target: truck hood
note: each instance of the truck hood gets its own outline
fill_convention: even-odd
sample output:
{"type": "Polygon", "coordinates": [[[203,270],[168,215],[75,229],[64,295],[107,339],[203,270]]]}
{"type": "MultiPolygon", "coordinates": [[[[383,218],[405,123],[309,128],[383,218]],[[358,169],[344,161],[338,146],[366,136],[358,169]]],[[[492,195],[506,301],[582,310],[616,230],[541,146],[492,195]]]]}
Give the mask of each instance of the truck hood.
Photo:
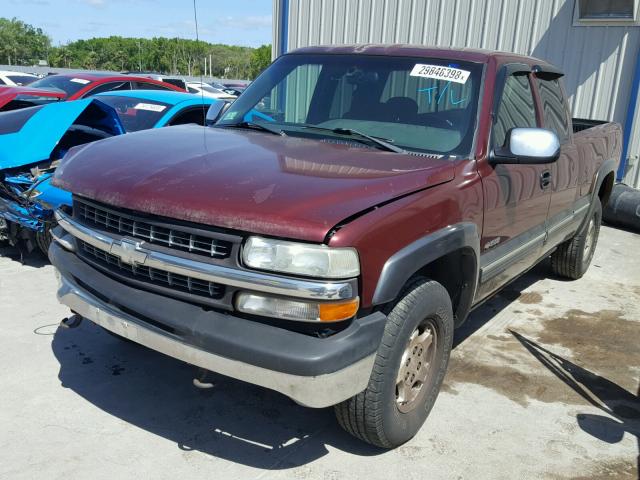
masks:
{"type": "Polygon", "coordinates": [[[257,131],[189,126],[178,126],[129,134],[76,148],[69,152],[56,172],[53,184],[87,198],[114,206],[166,217],[253,233],[322,242],[331,228],[340,222],[365,210],[403,195],[454,179],[454,163],[439,156],[406,155],[367,148],[357,144],[279,136],[257,131]]]}
{"type": "Polygon", "coordinates": [[[113,108],[97,100],[79,100],[72,102],[63,102],[0,113],[0,169],[9,169],[29,165],[51,159],[52,153],[69,128],[74,124],[101,130],[112,135],[124,134],[124,129],[117,114],[113,108]]]}

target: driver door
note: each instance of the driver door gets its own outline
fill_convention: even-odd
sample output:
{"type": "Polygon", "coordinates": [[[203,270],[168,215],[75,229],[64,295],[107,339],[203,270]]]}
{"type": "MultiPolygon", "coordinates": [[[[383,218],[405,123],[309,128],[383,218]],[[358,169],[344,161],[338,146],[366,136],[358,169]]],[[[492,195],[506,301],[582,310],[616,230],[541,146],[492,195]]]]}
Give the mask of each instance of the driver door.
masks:
{"type": "MultiPolygon", "coordinates": [[[[487,159],[479,169],[482,180],[484,195],[484,217],[482,238],[480,243],[481,255],[481,278],[476,300],[484,298],[527,269],[538,260],[546,233],[546,223],[552,191],[549,165],[513,164],[493,164],[487,159]]],[[[504,145],[510,130],[517,127],[541,127],[541,121],[534,95],[531,72],[516,69],[512,71],[506,66],[506,72],[501,96],[494,111],[491,140],[491,148],[504,145]]]]}

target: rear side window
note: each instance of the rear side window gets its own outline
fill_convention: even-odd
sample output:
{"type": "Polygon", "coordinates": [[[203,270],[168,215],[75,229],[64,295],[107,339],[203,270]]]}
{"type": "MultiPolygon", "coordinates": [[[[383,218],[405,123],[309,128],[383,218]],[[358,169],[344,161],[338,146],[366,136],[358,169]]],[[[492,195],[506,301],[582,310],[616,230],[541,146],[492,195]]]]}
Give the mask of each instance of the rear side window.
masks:
{"type": "Polygon", "coordinates": [[[100,85],[96,87],[83,96],[97,95],[95,94],[106,92],[115,91],[130,90],[130,83],[127,81],[119,81],[117,82],[108,82],[100,85]]]}
{"type": "Polygon", "coordinates": [[[24,86],[29,84],[38,79],[35,77],[23,75],[9,75],[11,76],[6,76],[17,85],[20,86],[24,86]]]}
{"type": "Polygon", "coordinates": [[[514,128],[536,127],[536,119],[535,104],[528,76],[526,75],[512,75],[507,77],[498,110],[493,129],[493,137],[494,145],[499,146],[504,146],[508,132],[514,128]]]}
{"type": "Polygon", "coordinates": [[[189,124],[205,125],[205,120],[208,107],[197,107],[181,112],[172,119],[169,123],[170,126],[189,124]]]}
{"type": "Polygon", "coordinates": [[[538,78],[537,82],[541,100],[544,120],[544,126],[556,133],[561,142],[566,142],[569,138],[570,132],[567,107],[559,81],[557,79],[549,80],[545,80],[538,78]]]}
{"type": "Polygon", "coordinates": [[[0,80],[0,85],[6,85],[6,83],[1,77],[0,80]]]}
{"type": "Polygon", "coordinates": [[[141,90],[139,89],[148,90],[171,90],[171,88],[156,84],[156,83],[149,82],[145,82],[137,81],[138,82],[133,82],[133,89],[136,90],[141,90]]]}

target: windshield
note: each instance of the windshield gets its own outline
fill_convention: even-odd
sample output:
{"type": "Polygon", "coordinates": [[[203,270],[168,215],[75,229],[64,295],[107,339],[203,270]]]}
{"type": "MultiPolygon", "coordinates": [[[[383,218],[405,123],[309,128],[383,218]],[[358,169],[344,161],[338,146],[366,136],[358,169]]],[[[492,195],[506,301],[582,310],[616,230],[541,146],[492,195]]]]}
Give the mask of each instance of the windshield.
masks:
{"type": "Polygon", "coordinates": [[[355,132],[374,137],[406,150],[428,153],[456,155],[468,155],[472,147],[482,70],[482,64],[442,59],[360,55],[292,55],[282,56],[254,81],[218,122],[217,126],[233,126],[247,122],[263,124],[282,130],[286,134],[314,138],[338,137],[355,132]]]}
{"type": "Polygon", "coordinates": [[[37,77],[33,76],[25,75],[8,75],[7,78],[8,78],[18,86],[24,86],[29,84],[37,80],[37,77]]]}
{"type": "Polygon", "coordinates": [[[29,86],[35,88],[54,89],[64,91],[68,97],[74,94],[92,82],[86,79],[56,75],[52,75],[31,83],[29,86]]]}
{"type": "Polygon", "coordinates": [[[123,97],[115,95],[101,95],[93,97],[115,109],[127,133],[154,128],[170,106],[165,103],[138,98],[127,97],[123,97]]]}

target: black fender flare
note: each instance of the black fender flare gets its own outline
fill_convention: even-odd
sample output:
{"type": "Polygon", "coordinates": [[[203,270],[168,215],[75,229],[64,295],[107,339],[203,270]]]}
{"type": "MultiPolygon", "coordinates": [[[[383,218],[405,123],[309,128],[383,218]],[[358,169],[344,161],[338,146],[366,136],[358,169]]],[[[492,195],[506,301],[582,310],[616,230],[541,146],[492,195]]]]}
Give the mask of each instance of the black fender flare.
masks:
{"type": "MultiPolygon", "coordinates": [[[[591,198],[590,201],[589,208],[578,229],[577,232],[580,232],[585,226],[592,215],[595,207],[594,201],[597,197],[604,180],[610,173],[614,173],[614,184],[615,182],[615,173],[618,162],[614,159],[610,159],[603,162],[603,163],[595,174],[595,178],[592,184],[592,190],[590,193],[591,198]]],[[[605,205],[601,205],[604,211],[605,205]]]]}
{"type": "MultiPolygon", "coordinates": [[[[469,222],[462,222],[431,233],[413,242],[392,255],[386,262],[379,277],[372,301],[372,305],[381,305],[392,301],[398,297],[402,288],[411,277],[421,269],[436,260],[457,250],[465,249],[472,250],[474,259],[473,278],[468,279],[465,283],[465,293],[461,299],[457,311],[462,313],[461,317],[465,317],[471,306],[479,278],[480,237],[477,224],[469,222]]],[[[465,318],[458,318],[459,323],[465,318]]]]}

